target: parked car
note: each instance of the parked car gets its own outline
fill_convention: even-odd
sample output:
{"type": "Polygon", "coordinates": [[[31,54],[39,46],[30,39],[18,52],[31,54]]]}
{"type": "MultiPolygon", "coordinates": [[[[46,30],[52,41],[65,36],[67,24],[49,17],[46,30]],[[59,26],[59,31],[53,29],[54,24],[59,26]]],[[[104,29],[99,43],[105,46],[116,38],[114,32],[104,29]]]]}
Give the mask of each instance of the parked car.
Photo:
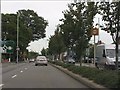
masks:
{"type": "Polygon", "coordinates": [[[92,63],[92,58],[86,57],[82,59],[84,63],[92,63]]]}
{"type": "Polygon", "coordinates": [[[68,64],[69,63],[75,64],[75,60],[71,58],[68,60],[68,64]]]}
{"type": "Polygon", "coordinates": [[[30,59],[29,62],[30,63],[36,61],[34,59],[30,59]]]}
{"type": "Polygon", "coordinates": [[[35,66],[42,65],[46,65],[47,67],[48,62],[46,57],[44,56],[37,56],[35,63],[35,66]]]}
{"type": "Polygon", "coordinates": [[[69,58],[63,62],[67,63],[74,64],[75,64],[75,60],[72,58],[69,58]]]}

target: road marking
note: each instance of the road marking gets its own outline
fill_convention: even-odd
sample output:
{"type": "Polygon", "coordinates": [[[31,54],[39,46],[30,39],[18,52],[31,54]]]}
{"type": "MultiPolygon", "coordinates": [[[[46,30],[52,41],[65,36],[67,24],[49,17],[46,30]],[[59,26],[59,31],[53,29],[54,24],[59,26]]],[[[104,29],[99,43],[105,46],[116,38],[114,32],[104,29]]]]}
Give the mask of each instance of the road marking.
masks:
{"type": "Polygon", "coordinates": [[[22,73],[24,71],[19,71],[22,73]]]}
{"type": "Polygon", "coordinates": [[[24,69],[27,70],[27,68],[24,69]]]}
{"type": "Polygon", "coordinates": [[[1,87],[5,84],[0,84],[0,88],[1,87]]]}
{"type": "Polygon", "coordinates": [[[13,75],[12,78],[14,78],[18,75],[13,75]]]}

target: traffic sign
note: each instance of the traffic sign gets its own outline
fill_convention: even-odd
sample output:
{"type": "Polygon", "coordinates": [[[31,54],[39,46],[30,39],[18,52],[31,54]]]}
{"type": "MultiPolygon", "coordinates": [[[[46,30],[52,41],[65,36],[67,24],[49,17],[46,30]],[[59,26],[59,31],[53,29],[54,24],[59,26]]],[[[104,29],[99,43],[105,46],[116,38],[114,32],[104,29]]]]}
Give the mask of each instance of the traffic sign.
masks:
{"type": "Polygon", "coordinates": [[[99,35],[99,29],[95,27],[94,29],[93,27],[91,33],[92,31],[92,35],[99,35]]]}
{"type": "Polygon", "coordinates": [[[3,50],[1,46],[0,47],[0,52],[1,54],[3,50]]]}
{"type": "Polygon", "coordinates": [[[2,45],[1,43],[2,49],[2,53],[6,53],[11,54],[14,52],[15,46],[15,42],[11,40],[7,40],[9,41],[2,41],[2,45]]]}
{"type": "Polygon", "coordinates": [[[4,46],[2,48],[2,53],[6,53],[7,51],[7,47],[4,43],[4,46]]]}

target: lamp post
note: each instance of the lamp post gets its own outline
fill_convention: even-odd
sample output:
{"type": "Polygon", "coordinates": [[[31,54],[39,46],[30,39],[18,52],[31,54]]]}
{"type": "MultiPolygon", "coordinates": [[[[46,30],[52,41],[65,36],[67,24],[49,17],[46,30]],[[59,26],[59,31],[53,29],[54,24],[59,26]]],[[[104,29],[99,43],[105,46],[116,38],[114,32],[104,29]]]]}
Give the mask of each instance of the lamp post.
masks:
{"type": "Polygon", "coordinates": [[[18,63],[19,56],[18,58],[19,50],[19,17],[20,15],[18,11],[17,16],[17,50],[16,48],[17,52],[17,57],[16,62],[18,63]]]}

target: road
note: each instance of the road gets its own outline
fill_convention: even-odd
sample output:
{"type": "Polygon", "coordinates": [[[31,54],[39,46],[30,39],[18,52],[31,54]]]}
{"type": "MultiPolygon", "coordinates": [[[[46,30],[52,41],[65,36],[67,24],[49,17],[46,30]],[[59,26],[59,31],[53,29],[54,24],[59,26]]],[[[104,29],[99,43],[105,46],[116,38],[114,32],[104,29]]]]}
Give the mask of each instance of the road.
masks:
{"type": "Polygon", "coordinates": [[[17,64],[3,65],[2,80],[2,84],[1,82],[0,87],[5,88],[88,88],[88,87],[82,84],[69,76],[61,71],[55,68],[50,65],[46,66],[35,66],[34,63],[20,63],[22,64],[17,64]]]}

